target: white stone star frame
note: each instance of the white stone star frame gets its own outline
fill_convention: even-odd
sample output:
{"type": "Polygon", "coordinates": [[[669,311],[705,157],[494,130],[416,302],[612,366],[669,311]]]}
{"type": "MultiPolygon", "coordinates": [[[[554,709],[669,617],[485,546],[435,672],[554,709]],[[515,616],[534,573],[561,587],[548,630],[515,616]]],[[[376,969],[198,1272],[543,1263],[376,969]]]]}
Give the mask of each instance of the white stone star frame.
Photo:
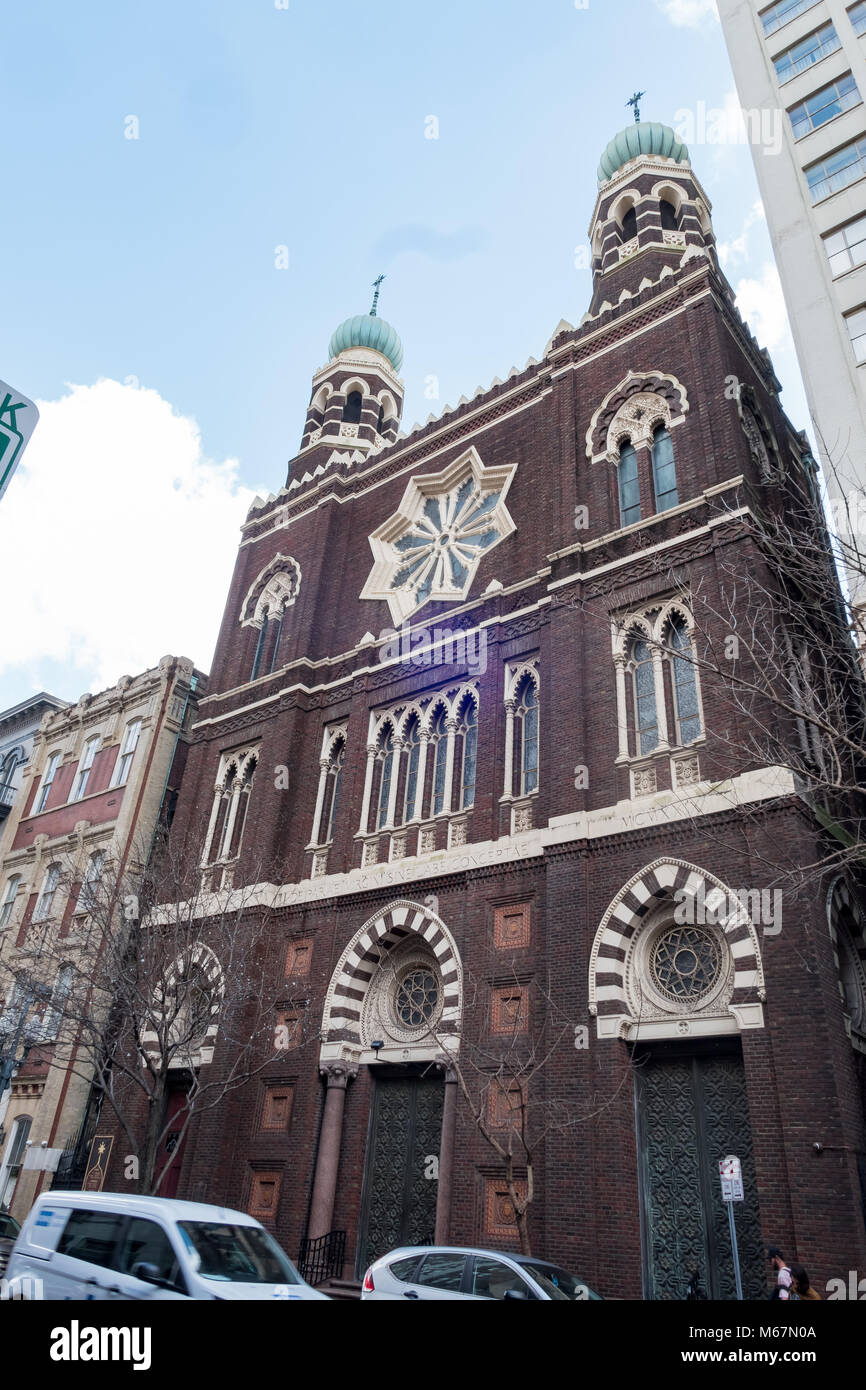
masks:
{"type": "Polygon", "coordinates": [[[517,529],[504,501],[516,470],[516,464],[486,468],[473,446],[438,474],[414,476],[407,486],[399,507],[369,538],[375,564],[360,595],[362,599],[386,600],[394,623],[401,623],[430,600],[455,602],[467,597],[482,557],[517,529]]]}

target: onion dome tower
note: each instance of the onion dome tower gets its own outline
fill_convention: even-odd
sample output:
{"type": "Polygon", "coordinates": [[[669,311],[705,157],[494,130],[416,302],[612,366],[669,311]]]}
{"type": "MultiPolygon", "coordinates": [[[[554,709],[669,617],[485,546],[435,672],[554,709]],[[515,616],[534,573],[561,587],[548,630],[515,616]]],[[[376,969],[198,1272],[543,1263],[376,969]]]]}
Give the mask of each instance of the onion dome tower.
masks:
{"type": "Polygon", "coordinates": [[[635,295],[644,281],[657,281],[667,265],[672,271],[696,256],[709,258],[716,270],[715,239],[712,227],[710,201],[692,170],[688,149],[670,126],[655,122],[641,122],[638,114],[635,123],[617,133],[607,144],[598,167],[599,191],[590,227],[594,292],[590,312],[595,314],[603,303],[617,304],[625,291],[635,295]]]}
{"type": "Polygon", "coordinates": [[[314,375],[301,451],[339,448],[370,455],[396,439],[402,412],[404,396],[403,383],[398,374],[403,360],[402,342],[395,329],[376,312],[383,275],[374,282],[374,297],[369,313],[349,317],[336,328],[329,342],[329,362],[314,375]]]}

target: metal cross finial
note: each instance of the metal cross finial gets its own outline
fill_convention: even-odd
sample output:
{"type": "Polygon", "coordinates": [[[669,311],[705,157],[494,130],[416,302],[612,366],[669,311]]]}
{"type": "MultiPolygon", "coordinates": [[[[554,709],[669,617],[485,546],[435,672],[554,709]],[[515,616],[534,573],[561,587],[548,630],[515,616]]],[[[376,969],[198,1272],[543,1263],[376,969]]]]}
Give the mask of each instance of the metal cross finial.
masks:
{"type": "Polygon", "coordinates": [[[641,99],[646,93],[643,91],[637,91],[625,104],[634,108],[634,115],[635,123],[640,123],[640,112],[639,103],[641,99]]]}
{"type": "Polygon", "coordinates": [[[380,291],[380,287],[385,277],[385,274],[380,274],[373,283],[374,295],[372,305],[370,312],[370,316],[376,316],[377,312],[377,307],[380,291]]]}

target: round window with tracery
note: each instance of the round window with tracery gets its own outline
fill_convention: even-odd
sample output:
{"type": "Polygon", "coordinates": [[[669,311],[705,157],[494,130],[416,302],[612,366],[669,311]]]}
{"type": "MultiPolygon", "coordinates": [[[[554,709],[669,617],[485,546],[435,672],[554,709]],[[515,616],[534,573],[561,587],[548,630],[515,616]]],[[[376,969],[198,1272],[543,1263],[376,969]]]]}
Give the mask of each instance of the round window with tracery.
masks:
{"type": "Polygon", "coordinates": [[[418,1028],[428,1025],[436,1010],[439,999],[439,988],[437,980],[431,970],[416,967],[405,975],[397,988],[395,1000],[395,1011],[400,1024],[407,1029],[418,1028]]]}
{"type": "Polygon", "coordinates": [[[650,971],[653,984],[662,996],[676,1003],[692,1003],[710,992],[718,982],[722,964],[722,957],[719,945],[712,933],[693,926],[677,926],[663,933],[656,941],[650,957],[650,971]]]}

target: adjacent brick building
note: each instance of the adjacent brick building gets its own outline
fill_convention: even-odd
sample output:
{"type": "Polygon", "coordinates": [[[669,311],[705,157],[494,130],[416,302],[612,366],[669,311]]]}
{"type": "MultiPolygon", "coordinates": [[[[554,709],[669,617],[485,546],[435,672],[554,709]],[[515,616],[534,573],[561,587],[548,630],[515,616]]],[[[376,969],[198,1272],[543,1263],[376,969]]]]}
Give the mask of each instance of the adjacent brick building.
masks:
{"type": "Polygon", "coordinates": [[[0,837],[0,1061],[18,1061],[9,1086],[0,1088],[0,1206],[22,1220],[37,1194],[56,1180],[80,1185],[88,1140],[84,1119],[90,1093],[89,1074],[73,1026],[64,1023],[64,1005],[68,990],[64,952],[71,963],[88,930],[88,902],[104,875],[123,879],[148,858],[160,816],[170,816],[183,767],[187,744],[183,731],[191,723],[204,679],[188,659],[167,656],[155,667],[95,695],[84,694],[73,707],[53,702],[42,721],[21,774],[22,783],[0,837]],[[43,952],[40,944],[44,931],[52,944],[43,952]],[[46,958],[56,978],[45,979],[46,958]]]}
{"type": "Polygon", "coordinates": [[[206,886],[216,894],[243,891],[275,913],[272,958],[278,1052],[260,1076],[190,1126],[176,1192],[254,1211],[294,1254],[304,1239],[346,1233],[345,1274],[360,1277],[371,1258],[404,1241],[513,1246],[515,1223],[499,1162],[460,1098],[453,1057],[532,1024],[532,997],[547,996],[574,1035],[531,1080],[535,1094],[579,1121],[548,1132],[536,1162],[529,1229],[534,1252],[563,1262],[608,1296],[682,1298],[693,1267],[716,1296],[732,1296],[733,1278],[716,1161],[730,1151],[742,1157],[747,1197],[738,1214],[747,1296],[764,1289],[763,1241],[772,1240],[807,1261],[815,1282],[864,1264],[865,941],[854,895],[841,881],[803,890],[776,934],[731,906],[730,892],[768,888],[779,844],[799,863],[813,856],[816,828],[788,772],[751,761],[724,701],[688,659],[695,642],[689,592],[721,601],[726,575],[765,564],[746,524],[752,508],[794,478],[817,498],[809,449],[781,412],[773,368],[744,325],[716,259],[709,201],[673,131],[645,124],[621,133],[604,152],[591,228],[594,298],[579,327],[561,322],[542,357],[403,435],[400,339],[374,312],[348,320],[333,336],[327,364],[316,372],[300,450],[279,493],[253,503],[243,533],[206,697],[201,700],[172,834],[199,854],[206,886]],[[716,896],[718,921],[687,928],[675,919],[675,903],[716,896]]]}

